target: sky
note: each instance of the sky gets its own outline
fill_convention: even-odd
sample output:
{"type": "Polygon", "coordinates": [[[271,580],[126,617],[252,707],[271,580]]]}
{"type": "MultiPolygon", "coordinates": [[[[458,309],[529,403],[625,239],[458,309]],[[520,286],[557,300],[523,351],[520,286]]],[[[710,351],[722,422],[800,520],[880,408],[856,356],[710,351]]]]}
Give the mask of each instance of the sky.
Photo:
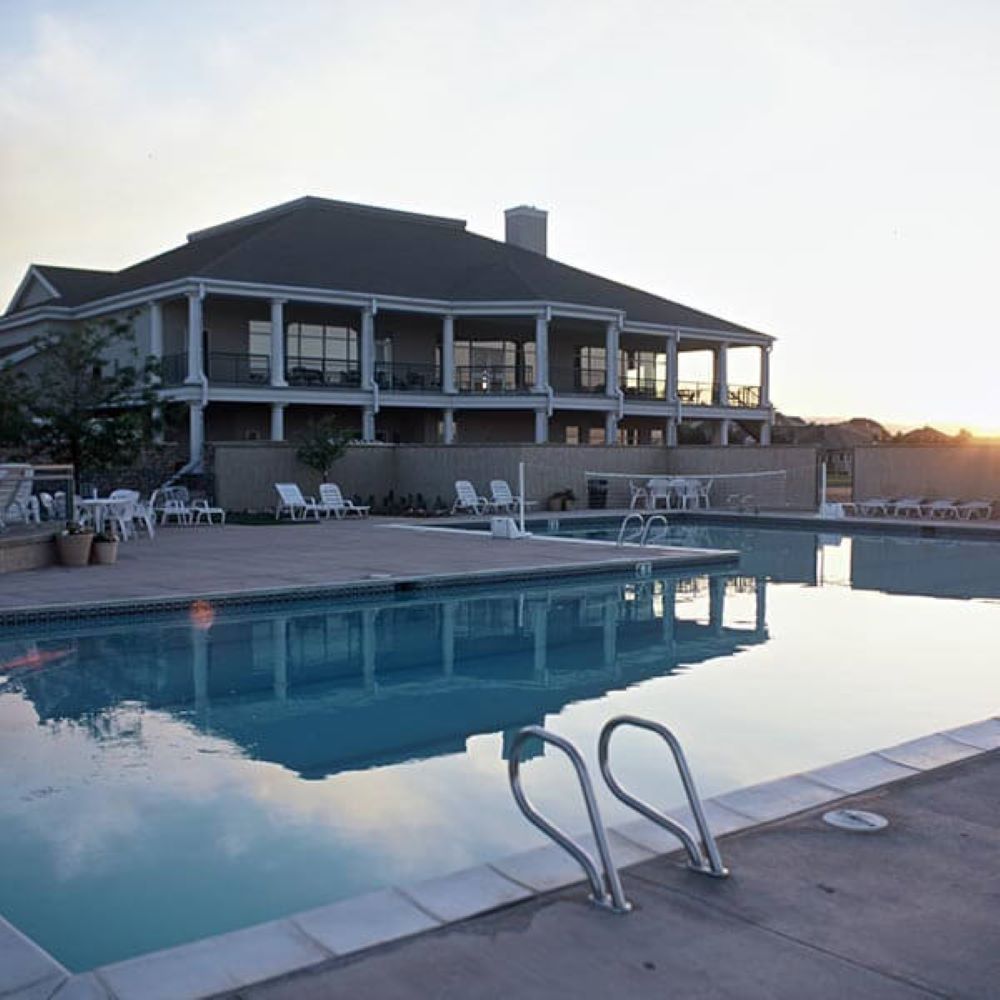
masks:
{"type": "MultiPolygon", "coordinates": [[[[187,232],[306,194],[464,218],[476,232],[502,239],[504,208],[527,202],[548,210],[550,256],[774,335],[772,398],[782,412],[816,416],[869,416],[893,424],[1000,432],[995,292],[1000,226],[1000,5],[993,0],[659,0],[655,2],[450,2],[201,0],[77,2],[0,1],[0,299],[8,301],[30,262],[116,269],[183,242],[187,232]]],[[[732,381],[755,374],[735,357],[732,381]]]]}

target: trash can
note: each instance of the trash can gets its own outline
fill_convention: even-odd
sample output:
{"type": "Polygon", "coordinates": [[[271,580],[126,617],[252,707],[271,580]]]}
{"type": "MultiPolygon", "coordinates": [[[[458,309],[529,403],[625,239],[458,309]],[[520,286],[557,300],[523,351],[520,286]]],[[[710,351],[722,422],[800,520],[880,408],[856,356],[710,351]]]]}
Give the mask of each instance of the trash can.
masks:
{"type": "Polygon", "coordinates": [[[606,509],[608,497],[608,480],[604,478],[592,478],[588,480],[588,508],[593,509],[606,509]]]}

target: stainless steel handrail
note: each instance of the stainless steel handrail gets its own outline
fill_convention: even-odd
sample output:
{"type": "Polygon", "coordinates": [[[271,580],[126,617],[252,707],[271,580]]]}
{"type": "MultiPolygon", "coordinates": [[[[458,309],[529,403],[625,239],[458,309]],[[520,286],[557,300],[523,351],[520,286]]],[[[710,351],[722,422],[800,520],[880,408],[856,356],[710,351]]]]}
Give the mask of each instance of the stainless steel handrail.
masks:
{"type": "Polygon", "coordinates": [[[626,528],[631,521],[637,520],[639,525],[639,531],[634,537],[641,537],[642,531],[645,521],[644,514],[633,512],[626,515],[623,519],[620,526],[616,544],[620,547],[624,545],[626,528]]]}
{"type": "Polygon", "coordinates": [[[540,726],[529,726],[521,729],[511,745],[508,765],[509,779],[514,797],[521,811],[529,821],[567,851],[582,867],[591,886],[592,900],[598,906],[620,914],[630,912],[631,905],[626,898],[612,857],[590,778],[584,760],[572,742],[540,726]],[[593,859],[587,851],[560,828],[540,814],[527,797],[520,779],[520,749],[529,739],[539,739],[563,751],[571,761],[579,780],[603,869],[603,881],[593,859]]]}
{"type": "Polygon", "coordinates": [[[643,527],[639,542],[641,546],[647,545],[650,529],[654,523],[662,523],[665,530],[669,527],[666,516],[662,514],[652,514],[647,519],[643,527]]]}
{"type": "Polygon", "coordinates": [[[598,747],[600,769],[612,793],[621,801],[680,839],[688,855],[690,869],[713,877],[724,878],[730,873],[724,865],[708,824],[694,781],[681,746],[675,735],[666,726],[651,720],[626,715],[610,719],[601,730],[598,747]],[[674,757],[701,840],[701,846],[686,827],[624,790],[612,773],[609,763],[609,744],[613,732],[621,726],[632,726],[650,731],[660,736],[668,745],[674,757]]]}

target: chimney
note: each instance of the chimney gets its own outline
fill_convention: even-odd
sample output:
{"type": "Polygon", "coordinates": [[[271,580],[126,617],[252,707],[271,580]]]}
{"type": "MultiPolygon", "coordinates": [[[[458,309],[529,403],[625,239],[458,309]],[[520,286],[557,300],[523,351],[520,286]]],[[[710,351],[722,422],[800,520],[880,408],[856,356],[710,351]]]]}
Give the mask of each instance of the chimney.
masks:
{"type": "Polygon", "coordinates": [[[532,206],[522,205],[505,210],[505,239],[507,243],[543,255],[547,255],[547,212],[532,206]]]}

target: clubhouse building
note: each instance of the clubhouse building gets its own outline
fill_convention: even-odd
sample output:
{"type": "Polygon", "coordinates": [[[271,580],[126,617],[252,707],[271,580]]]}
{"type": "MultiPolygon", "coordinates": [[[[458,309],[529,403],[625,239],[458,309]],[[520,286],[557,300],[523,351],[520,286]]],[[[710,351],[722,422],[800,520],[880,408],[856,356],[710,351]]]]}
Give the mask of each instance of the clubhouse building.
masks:
{"type": "Polygon", "coordinates": [[[31,365],[31,339],[39,333],[114,316],[133,316],[139,350],[161,359],[163,397],[186,406],[186,437],[192,459],[200,457],[206,441],[284,440],[327,413],[368,441],[395,443],[536,442],[675,445],[686,422],[709,428],[712,442],[724,446],[738,423],[745,439],[769,445],[773,413],[769,396],[769,363],[772,337],[548,258],[546,213],[527,205],[507,210],[505,242],[471,233],[463,221],[306,197],[188,235],[185,245],[116,272],[32,265],[0,322],[0,363],[31,365]],[[750,384],[733,384],[729,377],[729,351],[759,351],[759,377],[750,384]],[[688,361],[706,373],[699,380],[679,377],[688,361]]]}

